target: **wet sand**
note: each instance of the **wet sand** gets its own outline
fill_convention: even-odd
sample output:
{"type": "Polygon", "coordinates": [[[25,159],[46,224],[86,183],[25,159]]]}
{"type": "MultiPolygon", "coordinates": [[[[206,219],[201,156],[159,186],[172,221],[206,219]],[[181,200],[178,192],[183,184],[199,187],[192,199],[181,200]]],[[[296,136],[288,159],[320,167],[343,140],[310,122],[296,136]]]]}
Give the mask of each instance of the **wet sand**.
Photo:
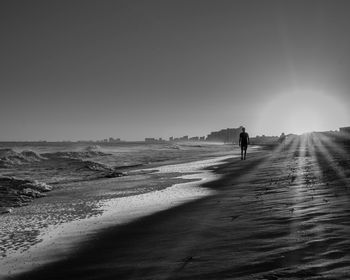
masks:
{"type": "Polygon", "coordinates": [[[8,279],[208,279],[350,279],[350,168],[349,149],[341,145],[334,145],[328,138],[306,137],[294,139],[273,149],[250,155],[246,161],[231,159],[227,164],[214,168],[215,172],[223,175],[222,179],[203,185],[216,191],[214,195],[181,205],[137,220],[128,224],[109,228],[95,234],[78,247],[74,251],[67,259],[47,265],[27,273],[8,279]]]}

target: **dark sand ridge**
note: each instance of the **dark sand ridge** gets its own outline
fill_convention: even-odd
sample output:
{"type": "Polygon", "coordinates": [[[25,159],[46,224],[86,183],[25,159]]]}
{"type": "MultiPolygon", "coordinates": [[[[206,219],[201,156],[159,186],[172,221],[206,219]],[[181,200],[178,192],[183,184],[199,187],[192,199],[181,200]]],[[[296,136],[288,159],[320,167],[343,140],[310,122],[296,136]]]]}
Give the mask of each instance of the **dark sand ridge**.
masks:
{"type": "Polygon", "coordinates": [[[234,159],[215,170],[225,176],[221,179],[204,186],[218,190],[216,195],[192,202],[140,219],[129,224],[108,229],[96,235],[73,253],[65,260],[50,264],[31,272],[9,279],[221,279],[350,279],[350,224],[349,161],[348,152],[341,146],[336,147],[328,139],[309,138],[296,138],[272,151],[266,151],[252,155],[245,161],[234,159]]]}

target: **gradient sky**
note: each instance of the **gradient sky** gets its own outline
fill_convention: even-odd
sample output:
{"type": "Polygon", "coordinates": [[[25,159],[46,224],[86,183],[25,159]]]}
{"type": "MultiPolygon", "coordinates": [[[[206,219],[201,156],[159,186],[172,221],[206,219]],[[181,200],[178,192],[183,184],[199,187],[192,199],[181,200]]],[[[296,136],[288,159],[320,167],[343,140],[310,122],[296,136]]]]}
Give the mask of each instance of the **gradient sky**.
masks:
{"type": "Polygon", "coordinates": [[[0,97],[0,140],[60,140],[99,139],[111,136],[129,140],[140,140],[146,137],[190,136],[205,135],[214,130],[244,125],[252,137],[257,134],[276,135],[293,132],[298,133],[310,130],[334,130],[350,124],[350,1],[292,0],[260,1],[181,0],[69,1],[32,1],[1,0],[0,5],[0,97]]]}

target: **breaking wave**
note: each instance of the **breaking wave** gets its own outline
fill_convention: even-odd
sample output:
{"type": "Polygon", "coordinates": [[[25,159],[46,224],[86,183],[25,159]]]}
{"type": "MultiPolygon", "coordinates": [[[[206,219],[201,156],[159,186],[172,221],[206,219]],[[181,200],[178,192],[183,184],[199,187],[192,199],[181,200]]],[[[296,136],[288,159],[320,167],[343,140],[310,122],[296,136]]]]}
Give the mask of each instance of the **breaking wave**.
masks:
{"type": "Polygon", "coordinates": [[[52,190],[52,187],[46,183],[35,180],[21,179],[12,177],[0,176],[0,214],[3,213],[9,212],[12,210],[7,207],[17,207],[21,206],[26,205],[31,201],[36,198],[42,197],[46,195],[42,193],[52,190]]]}
{"type": "Polygon", "coordinates": [[[85,150],[83,151],[70,151],[58,152],[41,154],[44,156],[51,159],[59,158],[78,159],[84,159],[103,156],[109,155],[107,154],[99,151],[93,150],[85,150]]]}
{"type": "Polygon", "coordinates": [[[39,154],[33,151],[27,150],[21,151],[23,152],[18,152],[12,149],[7,148],[5,149],[0,149],[0,167],[10,167],[12,166],[25,164],[34,162],[38,162],[42,160],[47,159],[46,158],[39,154]]]}

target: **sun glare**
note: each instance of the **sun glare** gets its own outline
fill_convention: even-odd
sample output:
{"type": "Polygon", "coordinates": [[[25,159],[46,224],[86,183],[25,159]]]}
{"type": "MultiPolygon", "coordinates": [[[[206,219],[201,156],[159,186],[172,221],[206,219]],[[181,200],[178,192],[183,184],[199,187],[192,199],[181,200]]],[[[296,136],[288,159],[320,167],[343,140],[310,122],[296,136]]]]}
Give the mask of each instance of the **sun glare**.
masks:
{"type": "Polygon", "coordinates": [[[275,134],[280,132],[300,134],[307,132],[318,131],[335,130],[347,120],[349,120],[349,116],[346,109],[341,103],[341,102],[330,95],[327,95],[321,92],[305,91],[296,91],[291,93],[277,95],[272,101],[270,101],[264,109],[259,124],[260,127],[269,127],[270,131],[275,134]]]}
{"type": "Polygon", "coordinates": [[[286,116],[286,123],[287,127],[289,127],[291,131],[295,133],[300,134],[313,131],[322,130],[323,122],[323,116],[320,111],[313,106],[300,104],[297,110],[293,112],[286,116]]]}

